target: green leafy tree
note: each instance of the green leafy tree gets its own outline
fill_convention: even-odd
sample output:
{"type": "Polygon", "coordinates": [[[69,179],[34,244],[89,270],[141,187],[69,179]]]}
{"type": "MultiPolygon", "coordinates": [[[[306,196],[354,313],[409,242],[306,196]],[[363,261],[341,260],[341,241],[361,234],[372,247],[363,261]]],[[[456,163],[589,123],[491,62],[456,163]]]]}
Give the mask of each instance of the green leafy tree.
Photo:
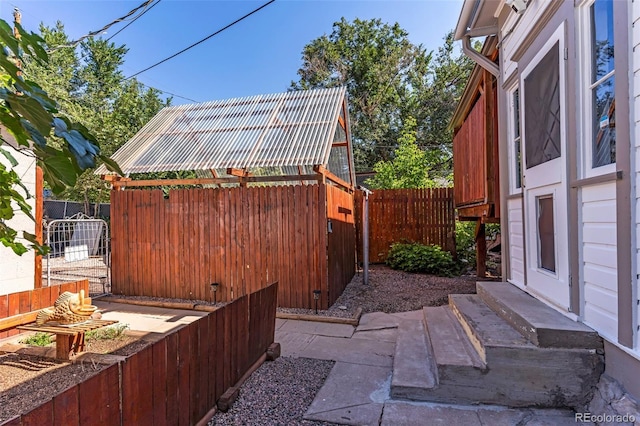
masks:
{"type": "Polygon", "coordinates": [[[434,175],[442,177],[451,174],[452,133],[446,127],[472,67],[471,61],[454,49],[452,32],[446,36],[444,45],[435,52],[428,52],[420,45],[416,46],[409,41],[407,32],[396,23],[392,25],[382,23],[381,19],[347,21],[343,18],[334,24],[332,33],[315,39],[304,47],[302,54],[302,65],[298,72],[299,80],[291,84],[292,89],[298,90],[345,85],[348,91],[351,125],[354,147],[354,156],[357,170],[369,170],[378,160],[391,160],[404,125],[410,116],[416,119],[416,139],[418,146],[426,152],[434,175]]]}
{"type": "Polygon", "coordinates": [[[416,120],[410,117],[404,127],[401,135],[398,141],[398,146],[393,159],[379,162],[375,164],[374,169],[376,175],[372,178],[368,179],[366,183],[373,189],[425,188],[434,186],[433,180],[429,178],[429,170],[430,166],[428,157],[425,151],[419,148],[416,143],[416,120]]]}
{"type": "MultiPolygon", "coordinates": [[[[68,45],[70,41],[60,21],[53,27],[40,26],[40,30],[46,46],[52,49],[50,60],[46,66],[36,62],[29,62],[26,68],[27,72],[37,77],[43,88],[52,94],[52,98],[60,105],[60,112],[85,125],[99,142],[104,156],[110,156],[129,139],[163,107],[170,104],[170,99],[164,102],[160,97],[160,92],[154,89],[147,89],[135,79],[125,81],[121,69],[128,49],[123,45],[118,46],[103,39],[88,39],[81,43],[80,50],[56,47],[68,45]]],[[[67,199],[88,202],[109,201],[109,186],[90,170],[80,175],[75,185],[66,189],[59,197],[67,199]]]]}
{"type": "Polygon", "coordinates": [[[111,170],[119,171],[117,165],[101,154],[97,141],[85,127],[59,114],[56,104],[38,84],[22,74],[22,65],[27,58],[46,67],[49,58],[43,46],[44,40],[38,35],[25,31],[18,22],[14,22],[15,35],[8,23],[0,19],[0,43],[4,51],[0,55],[0,124],[2,128],[0,152],[8,164],[0,164],[0,242],[19,255],[27,251],[26,242],[42,253],[45,249],[36,240],[34,235],[24,231],[20,233],[7,223],[18,211],[32,217],[27,199],[32,196],[16,172],[17,161],[13,153],[18,151],[28,156],[35,157],[43,171],[44,179],[54,192],[60,192],[70,185],[74,185],[78,176],[83,170],[94,167],[100,157],[111,170]]]}

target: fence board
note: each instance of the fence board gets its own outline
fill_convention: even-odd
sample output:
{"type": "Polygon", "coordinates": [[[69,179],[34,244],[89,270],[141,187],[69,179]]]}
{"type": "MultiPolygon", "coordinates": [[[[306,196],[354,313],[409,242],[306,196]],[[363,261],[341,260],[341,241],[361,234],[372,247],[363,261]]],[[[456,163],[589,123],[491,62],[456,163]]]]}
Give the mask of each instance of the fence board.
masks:
{"type": "Polygon", "coordinates": [[[168,400],[167,377],[168,366],[167,361],[167,339],[162,339],[153,345],[152,350],[152,354],[153,364],[152,368],[153,374],[152,378],[153,382],[152,388],[153,408],[153,413],[152,422],[154,426],[162,426],[167,425],[167,404],[168,400]]]}
{"type": "MultiPolygon", "coordinates": [[[[279,282],[279,303],[285,307],[313,308],[313,290],[320,289],[325,297],[329,297],[328,279],[341,283],[331,291],[332,299],[336,289],[347,284],[353,274],[353,256],[344,254],[354,250],[351,238],[342,241],[332,240],[331,247],[339,250],[331,258],[339,272],[328,274],[327,255],[327,189],[325,185],[295,185],[297,186],[172,190],[167,200],[159,190],[121,190],[112,192],[113,241],[112,290],[114,294],[212,300],[214,296],[210,289],[210,282],[221,283],[215,299],[220,302],[227,302],[264,287],[275,280],[279,282]]],[[[340,191],[345,202],[352,206],[352,195],[332,187],[331,192],[340,191]]]]}
{"type": "Polygon", "coordinates": [[[53,409],[54,417],[53,424],[63,426],[79,426],[79,415],[78,392],[78,386],[73,386],[53,398],[53,409]]]}
{"type": "MultiPolygon", "coordinates": [[[[371,263],[380,263],[385,261],[389,247],[395,242],[417,242],[430,245],[438,245],[455,254],[455,212],[453,204],[453,188],[428,188],[423,189],[377,190],[369,195],[369,259],[371,263]]],[[[358,261],[362,261],[362,214],[363,196],[360,192],[355,198],[355,216],[357,224],[357,233],[358,261]]]]}
{"type": "Polygon", "coordinates": [[[117,365],[112,365],[86,381],[79,384],[79,406],[83,408],[79,409],[80,425],[96,424],[103,425],[120,425],[119,386],[119,370],[117,365]]]}
{"type": "Polygon", "coordinates": [[[189,424],[190,418],[190,411],[189,409],[191,401],[190,388],[190,378],[191,346],[189,327],[183,327],[177,332],[178,336],[178,401],[179,399],[178,408],[179,412],[178,417],[178,425],[185,425],[189,424]]]}
{"type": "MultiPolygon", "coordinates": [[[[167,424],[172,425],[178,424],[178,414],[181,408],[178,391],[179,383],[179,368],[178,346],[179,342],[178,337],[178,332],[169,335],[165,338],[167,346],[167,358],[166,383],[167,395],[166,399],[167,403],[167,409],[166,414],[167,420],[167,424]]],[[[162,372],[158,372],[155,374],[162,374],[162,372]]]]}
{"type": "Polygon", "coordinates": [[[53,416],[53,404],[51,401],[47,401],[46,403],[36,408],[22,416],[19,424],[22,426],[34,426],[51,425],[54,423],[53,416]]]}

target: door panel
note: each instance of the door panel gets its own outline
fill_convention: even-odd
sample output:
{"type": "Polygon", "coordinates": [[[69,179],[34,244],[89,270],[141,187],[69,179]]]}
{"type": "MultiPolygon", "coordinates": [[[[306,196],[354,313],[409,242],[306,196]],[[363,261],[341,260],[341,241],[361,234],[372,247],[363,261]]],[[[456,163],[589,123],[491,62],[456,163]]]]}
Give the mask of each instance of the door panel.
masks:
{"type": "Polygon", "coordinates": [[[563,311],[570,311],[568,255],[566,137],[565,106],[565,62],[563,58],[564,46],[564,26],[560,26],[528,65],[524,68],[521,78],[524,132],[523,136],[524,184],[523,189],[527,263],[526,278],[526,289],[563,311]]]}

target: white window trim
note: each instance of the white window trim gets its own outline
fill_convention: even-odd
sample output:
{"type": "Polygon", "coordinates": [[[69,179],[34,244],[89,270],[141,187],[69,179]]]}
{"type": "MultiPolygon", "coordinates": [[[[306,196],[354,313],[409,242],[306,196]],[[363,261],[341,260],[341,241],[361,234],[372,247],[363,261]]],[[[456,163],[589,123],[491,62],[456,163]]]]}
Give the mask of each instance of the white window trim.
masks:
{"type": "Polygon", "coordinates": [[[592,94],[592,89],[600,83],[615,75],[615,69],[594,83],[591,82],[591,43],[590,8],[596,0],[585,0],[576,5],[576,32],[577,66],[579,72],[577,78],[578,82],[577,97],[578,95],[577,110],[578,123],[577,127],[578,153],[578,168],[577,173],[580,178],[587,178],[615,172],[616,168],[616,163],[601,166],[596,168],[592,167],[593,147],[593,137],[592,94]]]}
{"type": "MultiPolygon", "coordinates": [[[[507,89],[508,103],[508,110],[507,129],[509,176],[509,194],[522,194],[522,179],[520,188],[516,187],[516,175],[517,171],[516,162],[516,155],[514,143],[515,126],[514,115],[515,110],[514,103],[514,96],[515,91],[520,89],[520,85],[518,81],[507,89]]],[[[522,137],[522,93],[521,89],[519,94],[520,104],[519,114],[520,124],[520,141],[521,159],[522,161],[522,151],[523,147],[522,142],[523,138],[522,137]]],[[[523,166],[521,161],[521,168],[523,166]]]]}

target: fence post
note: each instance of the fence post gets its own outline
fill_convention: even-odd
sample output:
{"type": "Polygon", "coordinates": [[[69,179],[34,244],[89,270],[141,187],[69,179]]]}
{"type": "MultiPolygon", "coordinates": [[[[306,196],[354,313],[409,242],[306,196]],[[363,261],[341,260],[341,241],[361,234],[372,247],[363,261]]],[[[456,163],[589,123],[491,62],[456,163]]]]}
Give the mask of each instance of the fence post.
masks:
{"type": "Polygon", "coordinates": [[[362,217],[363,226],[362,224],[363,250],[363,283],[368,286],[369,280],[369,213],[368,215],[369,194],[372,192],[362,186],[361,188],[364,194],[362,208],[363,208],[362,217]]]}

